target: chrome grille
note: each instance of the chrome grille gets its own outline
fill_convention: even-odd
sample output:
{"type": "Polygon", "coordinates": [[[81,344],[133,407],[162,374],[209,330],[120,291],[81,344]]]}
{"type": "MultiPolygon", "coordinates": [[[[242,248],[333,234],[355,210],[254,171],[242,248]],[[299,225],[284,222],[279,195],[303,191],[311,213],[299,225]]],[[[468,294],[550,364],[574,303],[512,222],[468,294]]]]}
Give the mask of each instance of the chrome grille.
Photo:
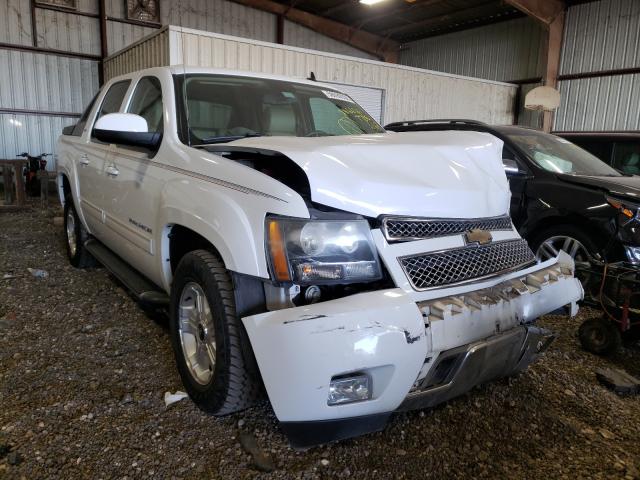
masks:
{"type": "Polygon", "coordinates": [[[512,230],[512,223],[509,216],[494,217],[475,219],[429,219],[398,217],[387,217],[383,219],[382,226],[383,232],[388,241],[403,241],[424,239],[459,234],[475,229],[488,230],[512,230]]]}
{"type": "Polygon", "coordinates": [[[519,239],[492,243],[488,245],[467,247],[400,258],[400,263],[415,290],[426,290],[431,288],[460,283],[493,275],[535,262],[535,257],[525,240],[519,239]]]}

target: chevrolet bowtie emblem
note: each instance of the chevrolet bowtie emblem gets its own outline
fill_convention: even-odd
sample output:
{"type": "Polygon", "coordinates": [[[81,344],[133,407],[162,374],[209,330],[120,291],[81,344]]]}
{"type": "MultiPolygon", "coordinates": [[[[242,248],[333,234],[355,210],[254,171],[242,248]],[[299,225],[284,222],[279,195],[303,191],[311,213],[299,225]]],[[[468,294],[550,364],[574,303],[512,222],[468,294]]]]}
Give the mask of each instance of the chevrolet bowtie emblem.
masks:
{"type": "Polygon", "coordinates": [[[493,241],[492,236],[490,232],[486,230],[474,229],[469,231],[465,232],[464,236],[466,244],[477,244],[484,245],[493,241]]]}

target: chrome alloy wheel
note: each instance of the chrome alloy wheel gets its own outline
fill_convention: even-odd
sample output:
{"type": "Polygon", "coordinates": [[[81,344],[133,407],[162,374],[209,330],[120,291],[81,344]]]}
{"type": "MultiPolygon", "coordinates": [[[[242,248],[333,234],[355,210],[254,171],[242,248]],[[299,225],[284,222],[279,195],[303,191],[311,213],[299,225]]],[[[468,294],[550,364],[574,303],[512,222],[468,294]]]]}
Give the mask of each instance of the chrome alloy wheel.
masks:
{"type": "Polygon", "coordinates": [[[178,308],[179,336],[186,365],[193,379],[202,386],[210,382],[214,374],[216,359],[216,345],[213,319],[211,310],[203,289],[196,282],[189,282],[183,287],[178,308]]]}
{"type": "Polygon", "coordinates": [[[575,238],[560,235],[551,237],[542,242],[537,251],[536,256],[538,261],[544,261],[556,257],[562,249],[574,259],[576,266],[588,268],[595,259],[591,255],[583,244],[575,238]]]}
{"type": "Polygon", "coordinates": [[[71,257],[75,257],[77,249],[77,239],[76,232],[75,217],[73,209],[69,208],[67,213],[66,224],[66,230],[67,240],[71,257]]]}

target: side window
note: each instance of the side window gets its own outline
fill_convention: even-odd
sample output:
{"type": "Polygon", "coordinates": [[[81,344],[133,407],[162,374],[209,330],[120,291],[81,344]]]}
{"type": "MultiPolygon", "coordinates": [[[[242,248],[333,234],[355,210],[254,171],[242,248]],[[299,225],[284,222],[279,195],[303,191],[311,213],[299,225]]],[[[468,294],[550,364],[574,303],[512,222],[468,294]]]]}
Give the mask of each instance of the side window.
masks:
{"type": "Polygon", "coordinates": [[[131,82],[130,80],[125,80],[116,83],[111,86],[107,92],[103,100],[99,111],[96,117],[96,121],[101,117],[105,115],[118,112],[120,108],[128,88],[131,82]]]}
{"type": "Polygon", "coordinates": [[[155,77],[143,77],[138,83],[135,89],[128,108],[126,112],[139,115],[144,118],[147,122],[149,132],[163,132],[163,114],[162,91],[160,81],[155,77]]]}
{"type": "Polygon", "coordinates": [[[346,115],[341,110],[336,104],[324,98],[314,97],[309,99],[309,103],[314,123],[314,130],[322,132],[331,135],[359,134],[363,131],[346,115]]]}
{"type": "Polygon", "coordinates": [[[71,135],[76,136],[81,136],[86,125],[87,120],[90,113],[94,105],[99,94],[98,92],[89,103],[78,122],[75,125],[71,134],[71,135]]]}
{"type": "Polygon", "coordinates": [[[620,171],[627,174],[640,175],[640,142],[619,142],[615,144],[615,151],[612,166],[620,171]]]}

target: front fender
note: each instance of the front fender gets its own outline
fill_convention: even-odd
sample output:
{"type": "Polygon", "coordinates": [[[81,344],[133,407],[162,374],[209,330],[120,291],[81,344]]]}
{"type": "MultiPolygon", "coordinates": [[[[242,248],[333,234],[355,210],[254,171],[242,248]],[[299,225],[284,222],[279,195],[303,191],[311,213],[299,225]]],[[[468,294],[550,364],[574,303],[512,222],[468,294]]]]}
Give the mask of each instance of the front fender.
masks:
{"type": "MultiPolygon", "coordinates": [[[[190,179],[181,178],[167,182],[161,196],[161,204],[155,232],[166,232],[168,228],[174,225],[180,225],[193,231],[205,238],[217,249],[227,269],[240,273],[257,277],[268,278],[269,274],[265,252],[264,221],[267,213],[309,218],[308,210],[301,199],[286,201],[275,198],[264,197],[220,186],[213,186],[190,179]]],[[[170,262],[163,261],[164,285],[168,290],[171,281],[170,262]]],[[[158,243],[161,247],[163,260],[169,258],[168,242],[161,239],[158,243]]]]}

